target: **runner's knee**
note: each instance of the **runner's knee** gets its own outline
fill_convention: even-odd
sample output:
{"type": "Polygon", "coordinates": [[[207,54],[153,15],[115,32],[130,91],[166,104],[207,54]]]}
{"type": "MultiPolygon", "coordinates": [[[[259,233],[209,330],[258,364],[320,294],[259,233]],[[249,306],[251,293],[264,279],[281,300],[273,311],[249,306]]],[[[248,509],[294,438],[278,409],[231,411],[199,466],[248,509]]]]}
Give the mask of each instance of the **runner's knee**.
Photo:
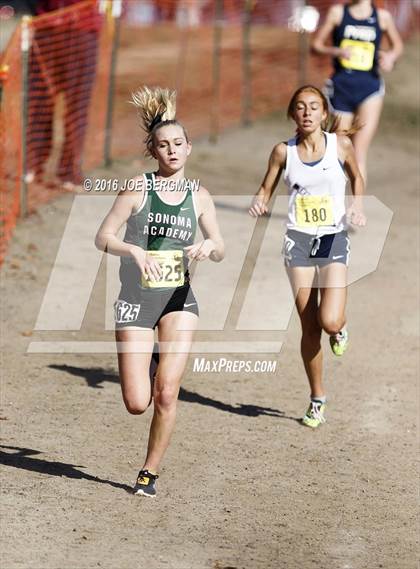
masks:
{"type": "Polygon", "coordinates": [[[139,397],[134,396],[130,397],[124,397],[124,402],[127,410],[130,414],[137,415],[141,415],[146,411],[149,406],[151,402],[151,398],[147,399],[144,397],[139,397]]]}
{"type": "Polygon", "coordinates": [[[154,403],[155,407],[162,411],[168,411],[175,407],[177,402],[179,390],[179,386],[177,380],[170,382],[166,383],[162,386],[156,385],[154,395],[154,403]]]}
{"type": "Polygon", "coordinates": [[[343,317],[333,316],[321,316],[320,319],[320,324],[322,328],[328,335],[332,335],[337,333],[344,327],[345,321],[343,317]]]}

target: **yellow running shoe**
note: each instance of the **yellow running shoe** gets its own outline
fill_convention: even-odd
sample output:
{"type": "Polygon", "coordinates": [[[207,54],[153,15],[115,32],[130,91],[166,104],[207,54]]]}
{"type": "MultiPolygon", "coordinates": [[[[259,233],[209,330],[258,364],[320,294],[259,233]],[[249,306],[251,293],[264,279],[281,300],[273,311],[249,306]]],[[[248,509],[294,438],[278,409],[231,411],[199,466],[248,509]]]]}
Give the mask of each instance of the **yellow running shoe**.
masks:
{"type": "Polygon", "coordinates": [[[336,356],[342,356],[346,350],[348,346],[349,342],[349,336],[347,330],[343,329],[338,333],[330,336],[330,345],[333,352],[336,356]]]}
{"type": "Polygon", "coordinates": [[[302,424],[311,428],[317,428],[321,424],[326,422],[324,415],[326,404],[318,401],[311,400],[310,404],[307,411],[305,415],[302,419],[302,424]]]}

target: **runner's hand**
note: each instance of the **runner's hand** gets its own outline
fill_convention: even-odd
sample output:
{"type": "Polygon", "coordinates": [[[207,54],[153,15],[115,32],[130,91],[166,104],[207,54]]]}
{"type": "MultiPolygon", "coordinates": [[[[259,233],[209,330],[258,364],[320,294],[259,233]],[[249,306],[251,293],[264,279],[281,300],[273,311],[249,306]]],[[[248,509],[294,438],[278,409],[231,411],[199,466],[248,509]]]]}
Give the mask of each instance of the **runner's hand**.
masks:
{"type": "Polygon", "coordinates": [[[184,247],[184,251],[186,252],[187,256],[190,260],[201,261],[209,258],[210,255],[215,248],[214,242],[210,239],[206,239],[198,243],[190,246],[184,247]]]}
{"type": "Polygon", "coordinates": [[[264,198],[263,198],[259,196],[255,196],[253,199],[251,206],[248,211],[251,216],[254,217],[265,215],[268,211],[267,205],[265,203],[264,198]]]}
{"type": "Polygon", "coordinates": [[[351,51],[352,51],[351,47],[347,47],[345,48],[334,48],[334,54],[333,54],[335,57],[344,59],[349,60],[351,59],[351,51]]]}
{"type": "Polygon", "coordinates": [[[353,203],[347,211],[347,221],[354,225],[361,226],[365,226],[367,222],[367,219],[363,211],[363,208],[358,203],[353,203]]]}
{"type": "Polygon", "coordinates": [[[160,281],[163,275],[161,267],[159,263],[152,257],[148,255],[146,251],[139,247],[135,247],[132,253],[132,255],[136,263],[147,280],[154,282],[160,281]]]}
{"type": "Polygon", "coordinates": [[[390,72],[393,68],[395,63],[395,59],[392,53],[380,50],[379,53],[379,65],[381,70],[386,72],[390,72]]]}

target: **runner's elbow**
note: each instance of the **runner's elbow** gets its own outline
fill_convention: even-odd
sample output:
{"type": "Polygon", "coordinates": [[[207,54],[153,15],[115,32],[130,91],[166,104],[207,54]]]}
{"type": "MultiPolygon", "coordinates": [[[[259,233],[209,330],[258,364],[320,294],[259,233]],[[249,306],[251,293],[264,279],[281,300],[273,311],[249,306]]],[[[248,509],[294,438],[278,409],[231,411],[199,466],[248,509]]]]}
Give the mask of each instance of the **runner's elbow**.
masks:
{"type": "Polygon", "coordinates": [[[94,243],[96,248],[101,251],[105,251],[107,247],[107,238],[100,232],[99,231],[95,237],[94,243]]]}
{"type": "Polygon", "coordinates": [[[210,256],[210,259],[215,262],[220,262],[224,259],[225,255],[225,248],[224,243],[223,241],[219,241],[218,243],[217,241],[216,247],[213,251],[210,256]]]}
{"type": "Polygon", "coordinates": [[[312,54],[319,55],[324,53],[324,48],[323,43],[316,39],[312,41],[310,45],[310,51],[312,54]]]}

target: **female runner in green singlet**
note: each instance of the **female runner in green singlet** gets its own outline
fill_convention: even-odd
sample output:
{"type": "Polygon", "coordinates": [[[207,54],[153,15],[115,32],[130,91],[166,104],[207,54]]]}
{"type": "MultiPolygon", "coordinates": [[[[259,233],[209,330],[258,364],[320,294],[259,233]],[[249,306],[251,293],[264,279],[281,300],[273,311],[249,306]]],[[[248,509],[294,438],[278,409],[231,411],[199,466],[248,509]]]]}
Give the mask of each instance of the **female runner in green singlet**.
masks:
{"type": "Polygon", "coordinates": [[[178,395],[198,318],[198,306],[190,285],[188,262],[210,259],[217,262],[224,258],[224,244],[219,230],[213,201],[208,191],[201,185],[197,188],[184,177],[184,167],[191,150],[191,143],[184,128],[175,118],[175,92],[158,88],[150,89],[145,87],[133,95],[133,102],[138,107],[143,127],[147,132],[145,152],[158,161],[158,171],[136,179],[136,192],[121,191],[98,231],[96,242],[97,248],[121,257],[120,274],[121,290],[115,305],[115,319],[119,369],[123,397],[127,410],[133,414],[142,414],[154,399],[154,410],[145,462],[140,470],[133,493],[154,497],[160,464],[174,428],[178,395]],[[157,326],[160,349],[159,363],[151,386],[149,371],[154,344],[154,330],[157,326]],[[205,239],[194,244],[197,222],[205,239]],[[125,222],[126,232],[123,241],[116,236],[125,222]]]}

